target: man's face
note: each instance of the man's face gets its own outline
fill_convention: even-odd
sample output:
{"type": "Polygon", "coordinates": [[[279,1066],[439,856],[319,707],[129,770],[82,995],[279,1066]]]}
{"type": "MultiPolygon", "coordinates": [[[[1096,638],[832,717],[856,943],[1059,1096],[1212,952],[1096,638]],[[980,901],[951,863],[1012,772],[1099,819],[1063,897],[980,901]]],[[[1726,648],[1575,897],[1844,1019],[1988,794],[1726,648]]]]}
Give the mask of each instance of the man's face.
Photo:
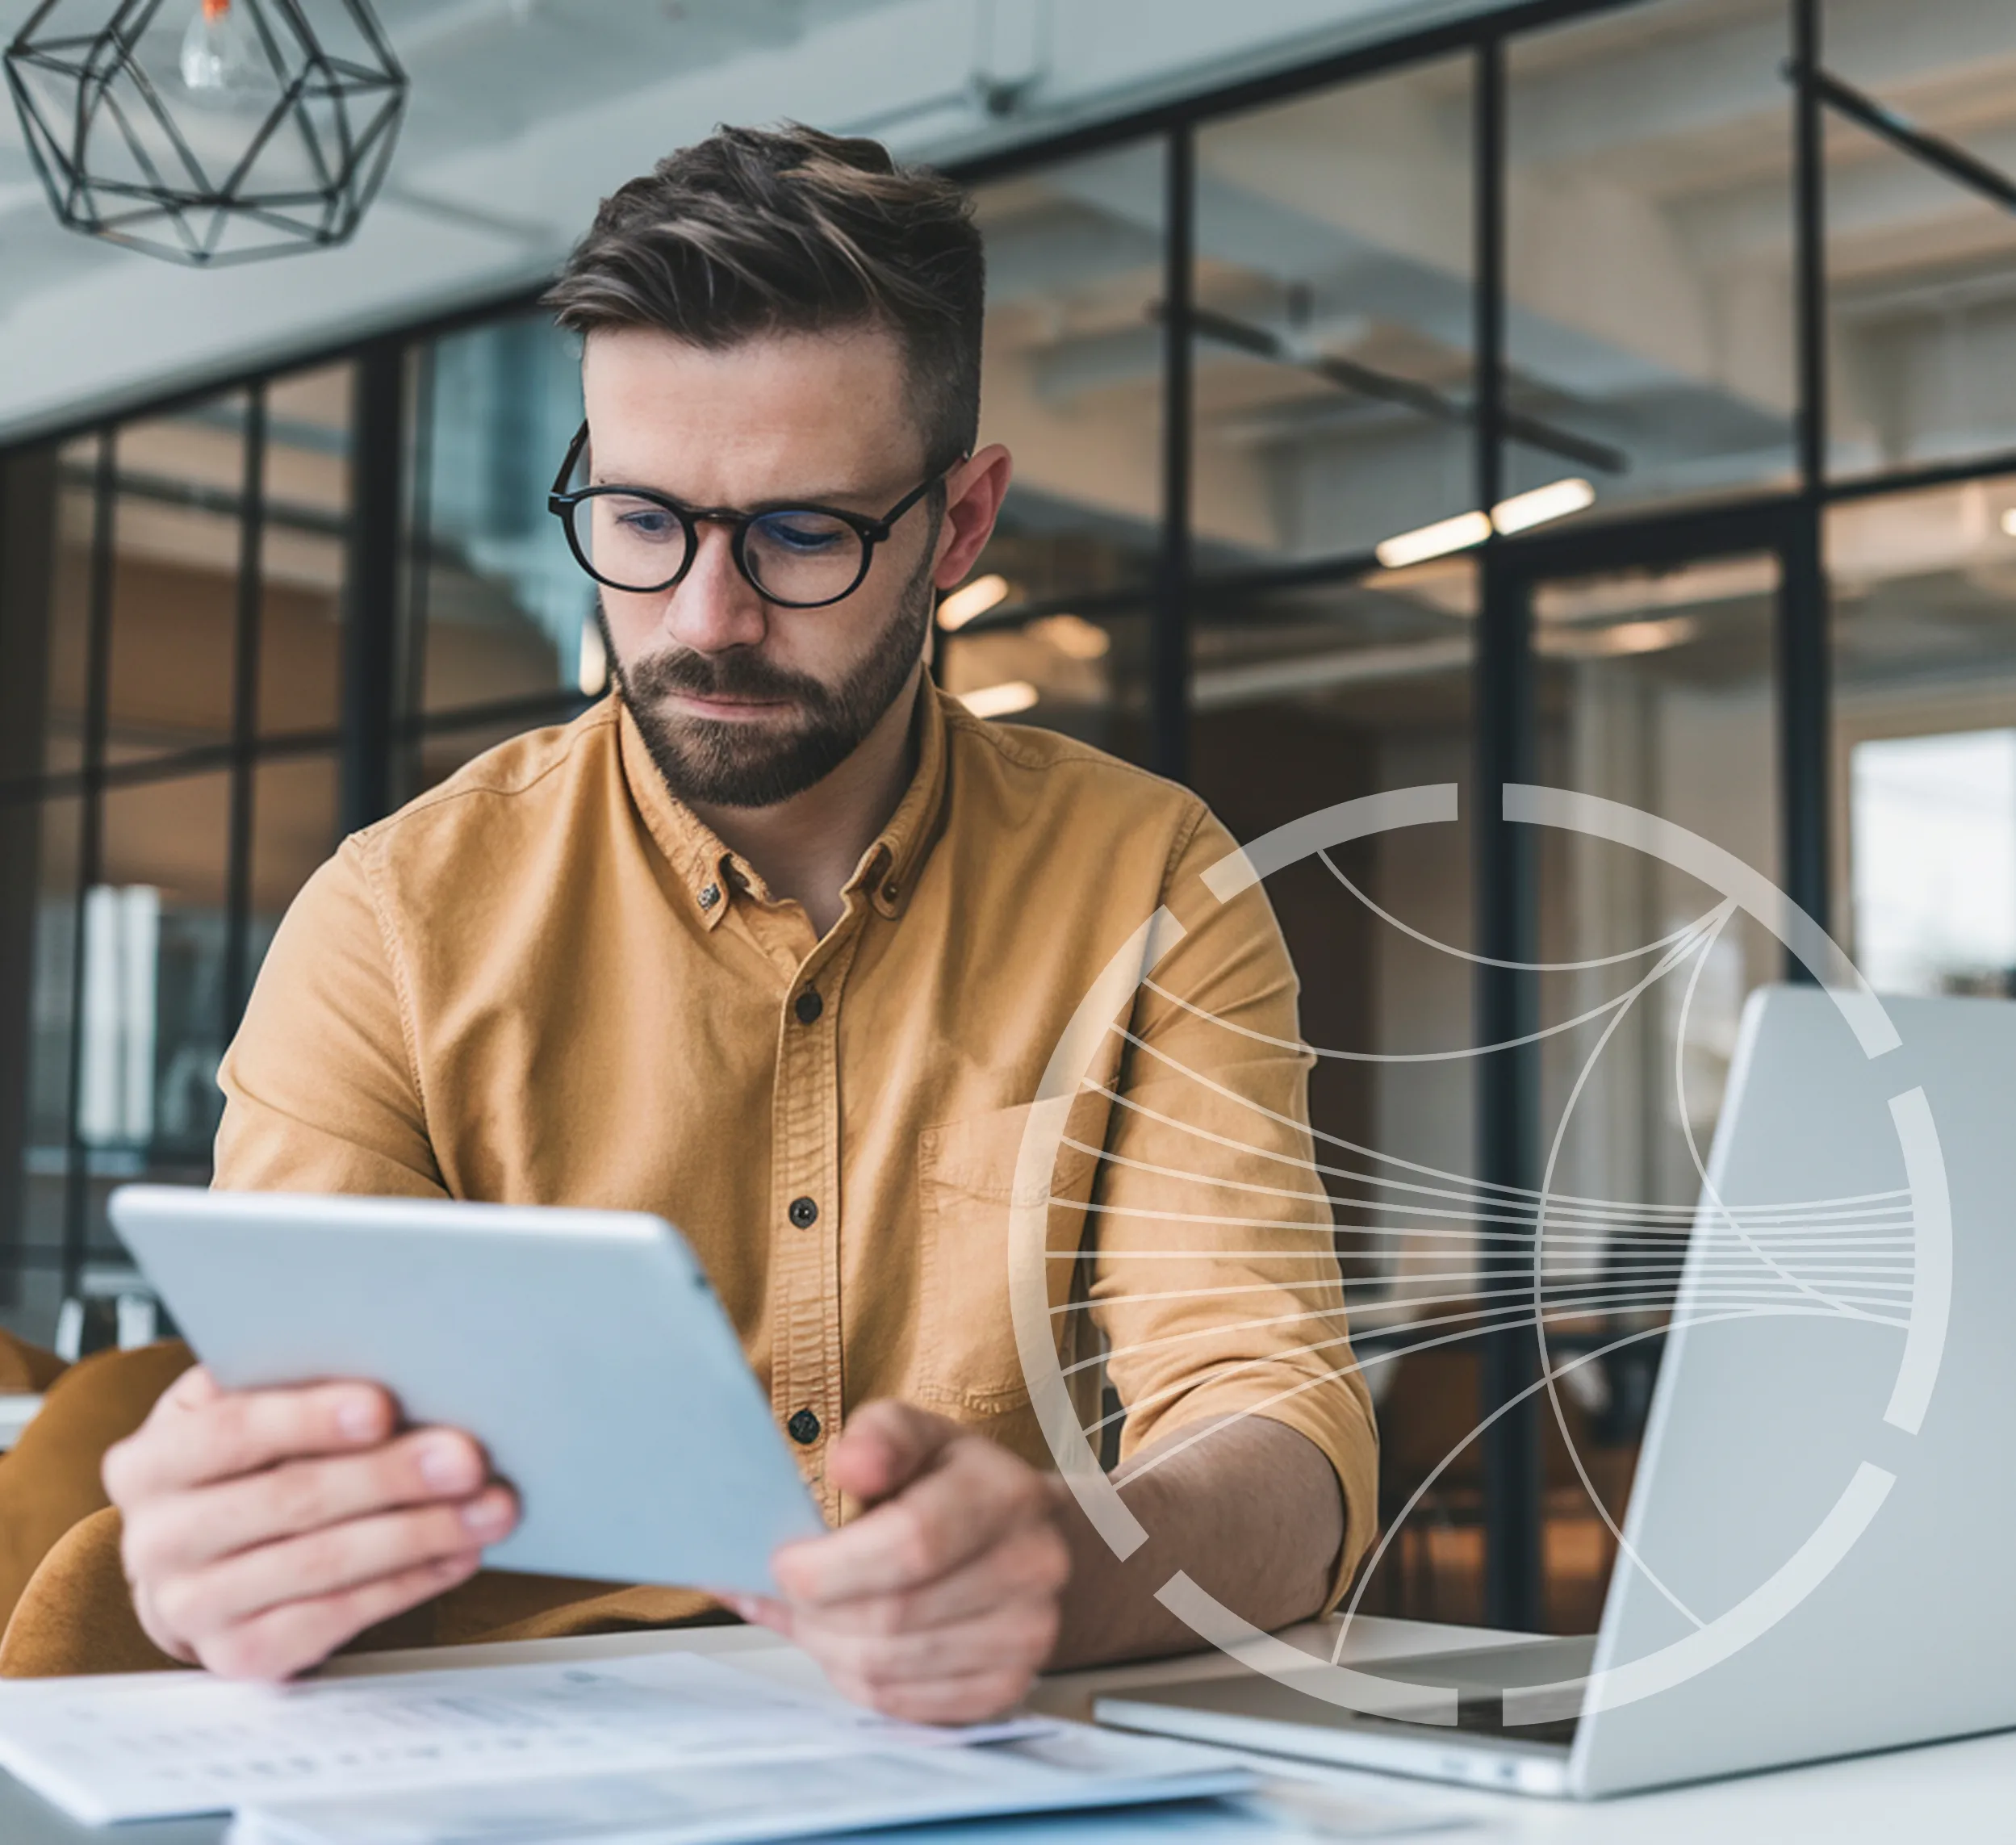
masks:
{"type": "MultiPolygon", "coordinates": [[[[642,594],[602,587],[603,628],[618,682],[668,787],[681,799],[730,807],[770,806],[805,790],[844,761],[914,680],[931,617],[934,574],[945,550],[930,496],[902,517],[853,594],[826,607],[798,610],[769,604],[735,567],[728,526],[703,522],[691,569],[673,589],[642,594]]],[[[592,482],[648,487],[686,506],[752,510],[792,503],[828,506],[879,518],[923,477],[923,438],[906,408],[903,358],[893,337],[880,331],[765,336],[713,353],[651,331],[625,328],[591,334],[583,362],[592,482]]]]}

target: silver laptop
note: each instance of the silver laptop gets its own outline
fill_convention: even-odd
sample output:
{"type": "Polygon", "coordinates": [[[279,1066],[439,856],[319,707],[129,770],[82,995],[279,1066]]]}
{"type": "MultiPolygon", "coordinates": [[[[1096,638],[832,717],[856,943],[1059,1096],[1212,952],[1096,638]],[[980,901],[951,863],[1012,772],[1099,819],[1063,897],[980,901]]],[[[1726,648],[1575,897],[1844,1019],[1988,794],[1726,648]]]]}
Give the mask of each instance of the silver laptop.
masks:
{"type": "Polygon", "coordinates": [[[1322,1695],[1320,1670],[1170,1684],[1098,1701],[1098,1717],[1124,1726],[1315,1759],[1545,1794],[1594,1797],[2016,1726],[2016,1595],[2010,1589],[2016,1488],[2016,1003],[1968,998],[1838,1002],[1817,988],[1776,988],[1754,994],[1745,1014],[1598,1634],[1585,1638],[1539,1640],[1360,1668],[1416,1688],[1433,1722],[1363,1714],[1322,1695]]]}

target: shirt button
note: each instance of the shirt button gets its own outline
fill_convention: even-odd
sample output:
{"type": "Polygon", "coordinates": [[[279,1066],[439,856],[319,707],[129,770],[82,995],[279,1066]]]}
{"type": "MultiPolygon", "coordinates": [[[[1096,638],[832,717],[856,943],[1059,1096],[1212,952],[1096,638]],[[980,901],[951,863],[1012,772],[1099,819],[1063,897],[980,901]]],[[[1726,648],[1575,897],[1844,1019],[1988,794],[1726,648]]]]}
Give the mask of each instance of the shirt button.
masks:
{"type": "Polygon", "coordinates": [[[790,1203],[788,1214],[792,1224],[801,1228],[809,1228],[816,1222],[818,1215],[818,1208],[814,1200],[808,1196],[801,1196],[790,1203]]]}
{"type": "Polygon", "coordinates": [[[804,1025],[809,1026],[818,1020],[822,1013],[823,1005],[822,997],[816,990],[808,988],[799,994],[794,1004],[794,1013],[798,1021],[804,1025]]]}
{"type": "Polygon", "coordinates": [[[711,883],[701,889],[698,894],[698,902],[703,910],[710,910],[719,901],[721,893],[717,885],[711,883]]]}
{"type": "Polygon", "coordinates": [[[787,1425],[788,1432],[794,1441],[803,1445],[809,1445],[818,1439],[821,1433],[821,1424],[816,1414],[809,1408],[801,1408],[790,1417],[787,1425]]]}

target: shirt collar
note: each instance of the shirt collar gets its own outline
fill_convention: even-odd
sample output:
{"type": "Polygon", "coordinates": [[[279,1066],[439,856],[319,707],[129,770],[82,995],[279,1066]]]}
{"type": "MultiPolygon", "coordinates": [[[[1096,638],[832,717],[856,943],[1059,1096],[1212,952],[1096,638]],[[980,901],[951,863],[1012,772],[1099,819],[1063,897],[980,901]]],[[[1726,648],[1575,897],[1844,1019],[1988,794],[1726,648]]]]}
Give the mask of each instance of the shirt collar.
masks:
{"type": "MultiPolygon", "coordinates": [[[[920,685],[914,718],[918,763],[911,780],[885,826],[863,855],[843,891],[851,900],[858,892],[880,914],[890,919],[900,914],[916,876],[942,828],[947,759],[945,697],[926,676],[920,685]]],[[[610,694],[616,710],[621,768],[633,801],[650,833],[678,878],[704,927],[715,929],[730,909],[738,880],[759,882],[717,835],[667,789],[633,715],[617,693],[610,694]]]]}
{"type": "Polygon", "coordinates": [[[899,914],[943,825],[946,778],[947,728],[942,694],[926,673],[920,683],[914,722],[918,761],[910,784],[880,833],[865,852],[843,892],[851,898],[859,890],[880,914],[893,918],[899,914]]]}

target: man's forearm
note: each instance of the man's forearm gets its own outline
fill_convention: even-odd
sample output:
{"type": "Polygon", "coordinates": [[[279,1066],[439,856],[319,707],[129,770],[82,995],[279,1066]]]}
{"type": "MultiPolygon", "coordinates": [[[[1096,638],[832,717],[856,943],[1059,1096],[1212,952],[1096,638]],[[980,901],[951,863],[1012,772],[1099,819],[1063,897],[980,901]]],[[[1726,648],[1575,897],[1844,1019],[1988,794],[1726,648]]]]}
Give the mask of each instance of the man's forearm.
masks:
{"type": "Polygon", "coordinates": [[[1178,1569],[1258,1628],[1272,1630],[1314,1614],[1326,1598],[1345,1533],[1345,1507],[1335,1470],[1316,1445],[1283,1424],[1249,1416],[1219,1426],[1200,1439],[1198,1425],[1174,1432],[1136,1454],[1115,1476],[1123,1499],[1151,1535],[1148,1542],[1123,1563],[1073,1503],[1064,1516],[1073,1561],[1053,1667],[1085,1665],[1190,1650],[1200,1644],[1196,1635],[1153,1597],[1156,1588],[1178,1569]]]}

